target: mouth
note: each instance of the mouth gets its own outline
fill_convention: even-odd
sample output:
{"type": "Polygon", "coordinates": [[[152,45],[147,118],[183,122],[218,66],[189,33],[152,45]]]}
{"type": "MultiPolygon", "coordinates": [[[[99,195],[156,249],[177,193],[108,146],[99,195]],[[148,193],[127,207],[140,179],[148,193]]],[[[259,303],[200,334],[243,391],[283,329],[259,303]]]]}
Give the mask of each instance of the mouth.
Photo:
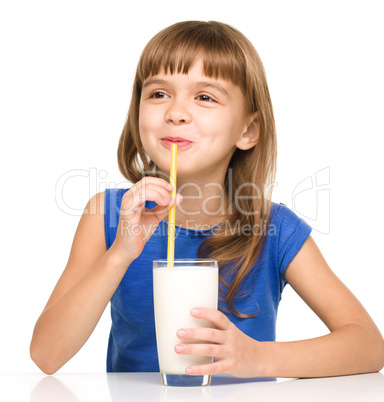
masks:
{"type": "Polygon", "coordinates": [[[192,141],[179,137],[165,137],[160,139],[165,146],[169,147],[173,144],[177,144],[178,146],[178,148],[183,148],[187,147],[192,144],[192,141]]]}

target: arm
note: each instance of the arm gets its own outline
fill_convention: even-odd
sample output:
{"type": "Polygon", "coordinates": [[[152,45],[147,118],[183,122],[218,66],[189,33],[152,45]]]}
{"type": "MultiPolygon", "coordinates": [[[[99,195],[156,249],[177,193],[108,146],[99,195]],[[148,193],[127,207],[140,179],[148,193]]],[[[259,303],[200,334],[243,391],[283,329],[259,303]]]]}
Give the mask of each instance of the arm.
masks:
{"type": "MultiPolygon", "coordinates": [[[[74,239],[69,259],[66,267],[35,326],[30,347],[31,357],[43,372],[50,374],[54,373],[79,351],[90,336],[131,262],[141,254],[145,244],[160,222],[167,214],[171,201],[168,182],[157,178],[145,178],[132,187],[124,196],[122,201],[120,218],[115,241],[107,252],[104,231],[104,193],[98,194],[90,200],[79,223],[74,239]],[[145,209],[145,200],[155,201],[158,205],[150,211],[145,209]],[[138,225],[145,226],[144,231],[129,229],[138,225]],[[145,239],[141,233],[150,233],[145,239]]],[[[182,200],[178,196],[177,203],[182,200]]]]}
{"type": "Polygon", "coordinates": [[[210,365],[188,368],[187,374],[211,374],[225,372],[240,377],[268,376],[273,377],[319,377],[354,374],[378,371],[384,367],[384,341],[378,329],[362,306],[353,295],[331,271],[312,238],[310,236],[288,267],[285,274],[288,281],[295,290],[329,328],[330,334],[318,338],[292,342],[258,342],[245,335],[238,329],[220,312],[207,309],[199,309],[199,314],[194,316],[212,321],[216,329],[187,329],[185,335],[179,337],[183,339],[203,340],[213,342],[213,345],[178,345],[175,349],[181,353],[214,356],[216,361],[210,365]]]}
{"type": "Polygon", "coordinates": [[[108,302],[119,283],[127,267],[111,251],[107,252],[104,234],[104,217],[103,213],[104,199],[103,194],[99,194],[89,202],[79,223],[74,239],[69,259],[66,267],[35,326],[30,348],[31,357],[43,372],[52,374],[68,361],[81,348],[93,331],[108,302]],[[91,214],[86,212],[94,210],[96,205],[96,213],[91,214]]]}
{"type": "Polygon", "coordinates": [[[263,352],[266,375],[286,377],[318,377],[343,375],[372,372],[382,370],[384,363],[384,341],[378,329],[366,311],[355,297],[331,270],[311,237],[310,236],[300,251],[288,267],[285,274],[287,280],[292,287],[328,327],[330,334],[318,338],[295,342],[265,343],[263,352]]]}

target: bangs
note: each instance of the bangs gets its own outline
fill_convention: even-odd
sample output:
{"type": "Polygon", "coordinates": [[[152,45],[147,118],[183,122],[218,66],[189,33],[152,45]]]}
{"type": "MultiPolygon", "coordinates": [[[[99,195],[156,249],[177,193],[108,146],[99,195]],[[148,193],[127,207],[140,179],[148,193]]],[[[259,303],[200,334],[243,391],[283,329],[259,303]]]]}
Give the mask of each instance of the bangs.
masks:
{"type": "Polygon", "coordinates": [[[244,68],[246,61],[242,47],[236,37],[238,33],[233,27],[214,22],[189,21],[172,25],[159,33],[147,44],[142,54],[138,65],[137,76],[142,83],[149,77],[157,74],[161,71],[172,74],[177,73],[187,74],[197,59],[201,58],[203,66],[203,73],[208,77],[229,80],[246,92],[246,72],[244,68]]]}

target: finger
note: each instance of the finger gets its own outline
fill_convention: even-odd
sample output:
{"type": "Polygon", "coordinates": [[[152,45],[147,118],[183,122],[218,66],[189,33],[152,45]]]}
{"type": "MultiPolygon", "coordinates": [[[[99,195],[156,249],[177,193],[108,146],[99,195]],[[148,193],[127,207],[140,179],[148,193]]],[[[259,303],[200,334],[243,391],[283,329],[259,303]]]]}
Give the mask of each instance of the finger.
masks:
{"type": "Polygon", "coordinates": [[[127,210],[127,212],[135,209],[142,204],[143,200],[153,201],[160,205],[167,205],[171,200],[171,192],[173,188],[170,183],[160,178],[148,177],[144,177],[144,178],[132,186],[123,196],[122,205],[121,209],[127,210]],[[159,194],[156,198],[153,195],[153,191],[157,191],[159,194]],[[169,202],[167,203],[162,202],[160,198],[161,196],[169,202]]]}
{"type": "Polygon", "coordinates": [[[146,176],[134,184],[131,188],[135,187],[140,190],[143,186],[149,185],[149,184],[158,186],[164,188],[167,192],[172,191],[172,185],[167,181],[161,178],[154,177],[148,176],[146,176]]]}
{"type": "Polygon", "coordinates": [[[143,204],[146,200],[146,194],[145,187],[143,184],[147,178],[146,178],[135,184],[128,189],[123,196],[120,209],[122,214],[129,214],[134,211],[143,204]]]}
{"type": "Polygon", "coordinates": [[[171,194],[163,189],[163,188],[151,186],[147,186],[144,191],[142,198],[143,198],[147,201],[152,201],[161,206],[167,206],[171,203],[172,199],[172,198],[171,194]]]}
{"type": "Polygon", "coordinates": [[[198,366],[194,366],[186,367],[185,372],[190,375],[206,375],[223,373],[227,371],[229,367],[229,364],[224,360],[221,361],[212,363],[204,365],[198,366]]]}
{"type": "Polygon", "coordinates": [[[160,194],[166,199],[171,199],[171,192],[173,187],[169,183],[162,179],[149,177],[144,177],[140,182],[136,183],[135,187],[146,200],[153,201],[157,202],[157,200],[151,198],[149,189],[151,189],[158,192],[160,194]]]}
{"type": "Polygon", "coordinates": [[[129,215],[138,208],[144,209],[146,200],[153,201],[157,204],[163,207],[167,206],[171,203],[172,199],[171,195],[167,191],[160,187],[148,186],[141,188],[134,186],[124,195],[121,206],[121,213],[124,215],[129,215]]]}
{"type": "Polygon", "coordinates": [[[209,343],[207,344],[199,343],[195,344],[188,343],[184,344],[177,344],[175,347],[175,353],[183,355],[195,355],[212,357],[217,358],[221,357],[225,357],[225,353],[224,348],[220,345],[213,344],[209,343]]]}
{"type": "Polygon", "coordinates": [[[157,185],[163,188],[167,191],[172,191],[172,187],[170,183],[167,181],[161,178],[147,176],[145,177],[135,184],[136,186],[140,187],[144,185],[151,184],[157,185]]]}
{"type": "Polygon", "coordinates": [[[179,206],[183,199],[183,198],[180,194],[176,194],[176,201],[174,201],[172,197],[170,203],[165,206],[161,206],[157,205],[157,206],[151,209],[146,209],[145,212],[146,215],[155,215],[158,219],[160,221],[168,214],[169,210],[169,208],[173,206],[174,205],[179,206]]]}
{"type": "Polygon", "coordinates": [[[120,215],[132,215],[144,202],[145,204],[145,197],[142,195],[140,193],[137,189],[135,190],[130,190],[133,188],[131,188],[123,196],[120,208],[120,215]]]}
{"type": "Polygon", "coordinates": [[[222,344],[225,340],[225,336],[224,331],[213,328],[184,328],[177,331],[177,335],[179,339],[187,340],[200,341],[211,342],[217,344],[222,344]]]}
{"type": "Polygon", "coordinates": [[[222,330],[229,329],[232,325],[231,321],[221,312],[217,310],[201,307],[191,309],[191,315],[196,318],[208,320],[214,324],[215,328],[222,330]]]}
{"type": "Polygon", "coordinates": [[[171,191],[168,191],[170,187],[164,188],[164,187],[154,183],[145,183],[143,182],[139,188],[138,186],[138,188],[141,193],[146,195],[146,200],[150,200],[147,195],[148,191],[151,189],[160,193],[163,197],[168,198],[166,199],[171,198],[171,191]]]}

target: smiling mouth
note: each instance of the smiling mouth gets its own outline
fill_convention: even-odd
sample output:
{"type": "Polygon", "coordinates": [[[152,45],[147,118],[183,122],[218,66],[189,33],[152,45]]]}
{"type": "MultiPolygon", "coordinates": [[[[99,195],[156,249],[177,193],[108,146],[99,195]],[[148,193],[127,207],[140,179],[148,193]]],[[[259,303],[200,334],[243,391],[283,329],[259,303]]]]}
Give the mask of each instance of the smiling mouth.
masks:
{"type": "Polygon", "coordinates": [[[172,144],[176,144],[179,146],[177,147],[183,148],[189,146],[193,142],[186,139],[179,137],[164,137],[166,138],[162,138],[161,140],[163,144],[170,147],[172,144]]]}

